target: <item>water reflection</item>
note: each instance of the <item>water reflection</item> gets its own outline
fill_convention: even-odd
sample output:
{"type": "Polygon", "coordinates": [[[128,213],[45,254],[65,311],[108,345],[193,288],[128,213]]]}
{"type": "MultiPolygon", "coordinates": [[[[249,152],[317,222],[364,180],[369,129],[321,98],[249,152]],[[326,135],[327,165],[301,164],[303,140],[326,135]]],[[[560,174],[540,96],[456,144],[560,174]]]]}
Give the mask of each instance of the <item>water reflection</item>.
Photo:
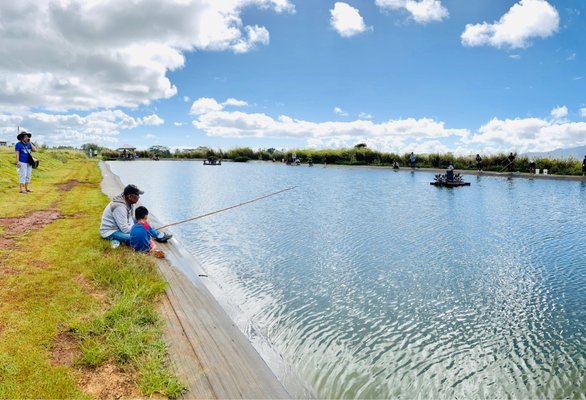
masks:
{"type": "Polygon", "coordinates": [[[235,317],[250,336],[264,336],[291,366],[324,398],[486,398],[585,397],[586,347],[583,339],[586,326],[586,244],[584,183],[475,176],[470,187],[445,190],[429,186],[433,173],[357,168],[310,168],[258,163],[239,164],[227,163],[218,168],[203,167],[200,163],[158,161],[148,179],[144,178],[145,163],[113,163],[113,170],[126,182],[137,183],[145,189],[144,202],[163,222],[171,222],[218,209],[297,184],[300,189],[193,223],[177,226],[174,231],[237,305],[240,314],[235,317]]]}

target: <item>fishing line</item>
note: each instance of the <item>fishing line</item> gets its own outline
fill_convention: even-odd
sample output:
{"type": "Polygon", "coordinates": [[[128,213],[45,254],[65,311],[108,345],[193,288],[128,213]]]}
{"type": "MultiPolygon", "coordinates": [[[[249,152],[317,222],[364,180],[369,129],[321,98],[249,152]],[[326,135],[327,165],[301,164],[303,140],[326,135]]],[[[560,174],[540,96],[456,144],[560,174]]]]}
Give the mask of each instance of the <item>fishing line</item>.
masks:
{"type": "Polygon", "coordinates": [[[169,224],[157,228],[155,229],[160,230],[172,226],[180,224],[198,219],[215,214],[235,208],[248,204],[279,194],[293,189],[299,186],[292,186],[294,187],[287,188],[270,194],[253,199],[242,203],[218,210],[181,221],[169,224]]]}

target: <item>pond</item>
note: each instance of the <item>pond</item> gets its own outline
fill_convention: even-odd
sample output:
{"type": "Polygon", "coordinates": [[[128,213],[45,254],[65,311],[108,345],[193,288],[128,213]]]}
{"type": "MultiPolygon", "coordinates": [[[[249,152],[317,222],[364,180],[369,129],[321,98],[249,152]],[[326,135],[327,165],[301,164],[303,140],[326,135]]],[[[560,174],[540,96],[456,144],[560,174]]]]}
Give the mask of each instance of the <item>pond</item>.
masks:
{"type": "MultiPolygon", "coordinates": [[[[295,185],[293,190],[215,215],[169,228],[193,255],[225,293],[232,308],[231,315],[255,344],[260,336],[284,360],[290,371],[277,373],[287,386],[288,375],[300,377],[317,397],[325,398],[549,398],[586,397],[586,183],[575,181],[538,180],[470,175],[465,178],[472,186],[452,189],[431,186],[432,172],[353,167],[287,166],[280,163],[224,163],[220,166],[207,166],[195,161],[141,161],[108,163],[125,184],[133,182],[146,192],[140,199],[163,223],[172,223],[240,203],[295,185]]],[[[308,394],[288,385],[292,393],[301,397],[308,394]]]]}

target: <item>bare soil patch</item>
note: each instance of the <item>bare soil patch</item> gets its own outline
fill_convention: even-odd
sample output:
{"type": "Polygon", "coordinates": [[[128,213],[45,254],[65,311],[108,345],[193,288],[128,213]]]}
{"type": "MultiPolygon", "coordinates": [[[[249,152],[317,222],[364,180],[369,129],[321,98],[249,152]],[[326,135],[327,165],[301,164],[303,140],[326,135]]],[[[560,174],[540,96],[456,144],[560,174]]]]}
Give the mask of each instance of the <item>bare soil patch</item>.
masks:
{"type": "Polygon", "coordinates": [[[13,239],[8,238],[0,237],[0,249],[7,249],[11,248],[15,244],[13,239]]]}
{"type": "Polygon", "coordinates": [[[43,210],[39,211],[36,211],[22,217],[4,218],[0,218],[0,224],[5,228],[4,237],[0,239],[0,249],[10,249],[14,244],[13,236],[19,235],[27,231],[36,230],[40,229],[46,225],[59,218],[60,218],[60,213],[56,210],[43,210]]]}
{"type": "Polygon", "coordinates": [[[94,369],[84,368],[82,377],[79,382],[79,387],[85,392],[97,399],[104,400],[115,400],[123,398],[143,398],[138,389],[133,382],[132,377],[113,364],[106,364],[94,369]]]}
{"type": "Polygon", "coordinates": [[[77,284],[99,302],[101,307],[102,311],[105,311],[107,307],[107,292],[92,284],[84,275],[81,274],[76,276],[73,280],[77,284]]]}
{"type": "Polygon", "coordinates": [[[69,191],[74,187],[80,183],[78,180],[74,179],[75,180],[71,180],[65,183],[56,185],[59,189],[60,191],[64,192],[69,191]]]}
{"type": "Polygon", "coordinates": [[[74,362],[81,354],[77,340],[70,334],[66,332],[61,332],[55,339],[51,351],[50,362],[54,365],[72,366],[74,362]]]}

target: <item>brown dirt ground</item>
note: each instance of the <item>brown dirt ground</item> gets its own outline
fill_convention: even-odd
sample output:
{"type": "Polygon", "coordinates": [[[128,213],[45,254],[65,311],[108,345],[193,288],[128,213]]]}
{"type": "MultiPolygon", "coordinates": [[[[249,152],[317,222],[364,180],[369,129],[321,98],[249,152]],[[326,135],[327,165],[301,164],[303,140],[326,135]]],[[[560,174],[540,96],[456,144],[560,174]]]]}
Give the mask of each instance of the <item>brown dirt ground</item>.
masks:
{"type": "MultiPolygon", "coordinates": [[[[132,374],[126,373],[112,363],[107,363],[96,368],[80,368],[82,375],[78,382],[78,386],[84,392],[99,400],[114,400],[126,398],[143,398],[134,383],[132,374]]],[[[81,354],[77,340],[70,334],[66,332],[61,332],[55,339],[51,351],[50,362],[54,365],[58,365],[72,367],[75,361],[81,354]]]]}
{"type": "Polygon", "coordinates": [[[81,389],[95,398],[101,400],[115,400],[123,398],[143,398],[138,389],[133,383],[130,375],[125,373],[119,368],[112,364],[108,363],[94,369],[84,368],[82,377],[78,383],[81,389]]]}
{"type": "Polygon", "coordinates": [[[107,292],[104,290],[97,287],[90,282],[84,275],[81,274],[76,276],[73,280],[76,283],[89,294],[100,303],[102,311],[105,311],[108,305],[107,302],[107,292]]]}
{"type": "Polygon", "coordinates": [[[78,180],[74,179],[75,180],[71,180],[65,183],[56,185],[59,189],[61,192],[69,191],[74,187],[80,183],[78,180]]]}
{"type": "Polygon", "coordinates": [[[49,223],[61,217],[60,214],[57,210],[42,210],[40,211],[36,211],[22,217],[4,218],[0,218],[0,224],[5,228],[3,237],[0,240],[0,249],[10,249],[14,244],[13,237],[23,233],[27,231],[40,229],[49,223]]]}
{"type": "Polygon", "coordinates": [[[74,362],[81,354],[77,340],[70,334],[66,332],[61,332],[55,339],[51,351],[50,362],[54,365],[73,366],[74,362]]]}

